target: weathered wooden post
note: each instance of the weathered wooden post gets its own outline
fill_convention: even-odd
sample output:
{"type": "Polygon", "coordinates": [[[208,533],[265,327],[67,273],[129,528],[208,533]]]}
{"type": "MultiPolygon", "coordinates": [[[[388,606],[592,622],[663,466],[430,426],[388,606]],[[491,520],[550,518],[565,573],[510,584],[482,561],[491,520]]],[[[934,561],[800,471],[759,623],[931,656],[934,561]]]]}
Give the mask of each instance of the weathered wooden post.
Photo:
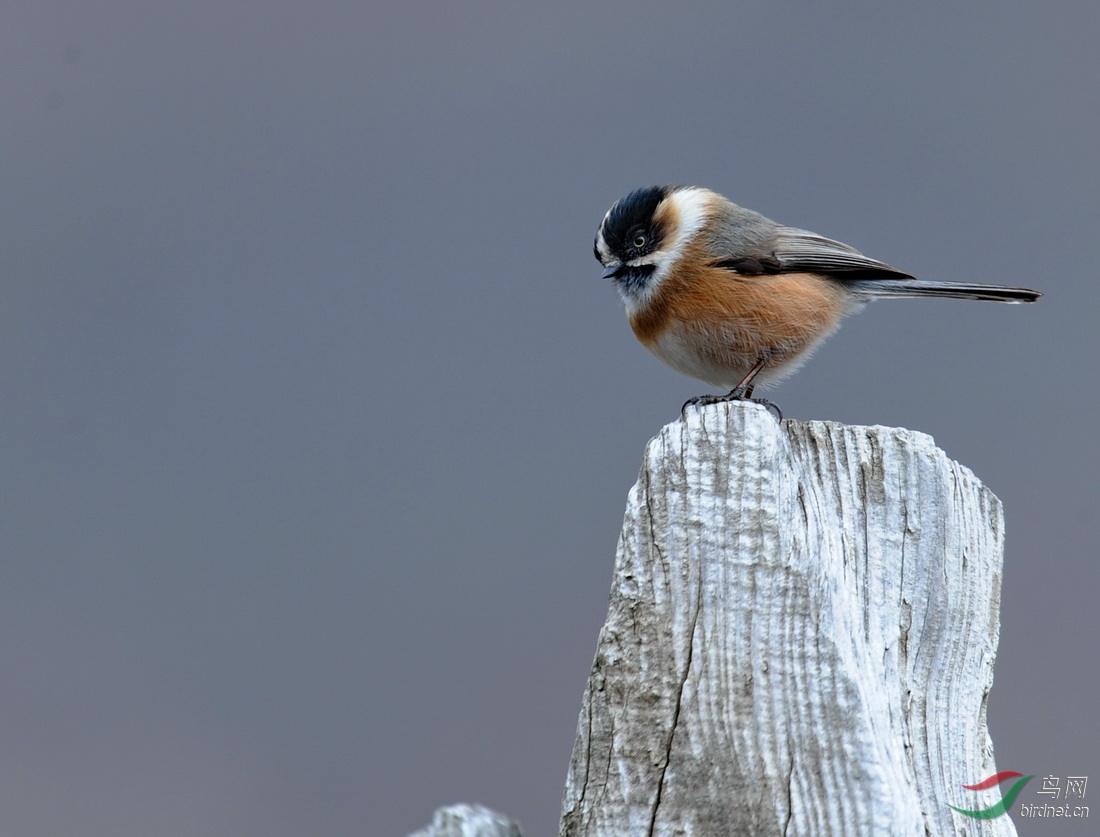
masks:
{"type": "Polygon", "coordinates": [[[927,435],[902,429],[777,420],[766,409],[747,402],[694,408],[649,443],[638,481],[631,491],[618,550],[609,610],[583,701],[563,802],[561,835],[889,835],[1016,834],[1010,818],[968,819],[947,806],[968,802],[961,787],[996,772],[985,718],[998,636],[1003,528],[1000,502],[968,469],[948,459],[927,435]]]}
{"type": "MultiPolygon", "coordinates": [[[[985,716],[998,638],[1003,529],[1000,503],[968,469],[948,459],[927,435],[903,429],[783,421],[752,403],[726,403],[690,410],[649,443],[638,481],[630,493],[616,561],[610,603],[584,698],[567,779],[560,830],[565,837],[633,837],[637,835],[914,835],[1015,835],[1009,816],[971,820],[948,805],[982,806],[962,788],[996,772],[985,716]]],[[[432,826],[419,833],[436,837],[497,837],[520,834],[513,821],[475,805],[438,810],[432,826]]]]}

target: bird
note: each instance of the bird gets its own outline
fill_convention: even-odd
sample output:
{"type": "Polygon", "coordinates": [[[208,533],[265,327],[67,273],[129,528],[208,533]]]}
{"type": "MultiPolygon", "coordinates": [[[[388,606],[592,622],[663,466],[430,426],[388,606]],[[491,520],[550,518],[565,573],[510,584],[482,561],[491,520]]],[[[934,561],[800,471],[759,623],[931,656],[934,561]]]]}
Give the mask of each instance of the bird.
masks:
{"type": "Polygon", "coordinates": [[[692,398],[683,407],[749,399],[774,407],[765,399],[751,399],[755,388],[772,386],[796,371],[849,314],[858,312],[871,300],[896,297],[941,297],[1017,303],[1032,303],[1042,295],[1035,290],[969,283],[924,281],[864,254],[850,246],[803,229],[781,225],[704,187],[663,185],[640,188],[613,204],[600,223],[593,248],[605,278],[613,281],[624,304],[630,326],[640,342],[670,367],[729,393],[692,398]]]}

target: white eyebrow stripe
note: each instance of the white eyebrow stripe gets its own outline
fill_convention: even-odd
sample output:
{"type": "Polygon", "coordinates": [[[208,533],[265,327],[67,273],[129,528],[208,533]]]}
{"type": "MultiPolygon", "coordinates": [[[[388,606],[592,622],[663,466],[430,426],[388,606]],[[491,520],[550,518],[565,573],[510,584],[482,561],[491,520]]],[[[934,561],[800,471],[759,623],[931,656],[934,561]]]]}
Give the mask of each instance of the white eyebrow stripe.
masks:
{"type": "Polygon", "coordinates": [[[603,226],[601,223],[597,236],[597,248],[602,256],[609,256],[610,254],[603,232],[603,226]]]}

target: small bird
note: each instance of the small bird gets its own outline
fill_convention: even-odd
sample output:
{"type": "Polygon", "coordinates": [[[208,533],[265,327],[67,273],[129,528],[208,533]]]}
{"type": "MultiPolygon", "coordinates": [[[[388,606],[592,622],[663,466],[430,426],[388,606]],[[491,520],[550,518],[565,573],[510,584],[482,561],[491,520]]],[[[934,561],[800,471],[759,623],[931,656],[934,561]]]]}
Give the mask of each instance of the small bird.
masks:
{"type": "Polygon", "coordinates": [[[699,396],[683,406],[751,398],[755,386],[772,385],[797,370],[817,347],[838,328],[843,317],[860,310],[871,299],[890,297],[944,297],[1017,303],[1034,302],[1041,295],[1033,290],[957,282],[937,283],[917,279],[844,244],[798,228],[784,226],[702,187],[655,186],[638,189],[614,204],[601,221],[593,253],[604,267],[604,277],[614,280],[636,337],[661,360],[683,373],[729,391],[727,395],[699,396]]]}

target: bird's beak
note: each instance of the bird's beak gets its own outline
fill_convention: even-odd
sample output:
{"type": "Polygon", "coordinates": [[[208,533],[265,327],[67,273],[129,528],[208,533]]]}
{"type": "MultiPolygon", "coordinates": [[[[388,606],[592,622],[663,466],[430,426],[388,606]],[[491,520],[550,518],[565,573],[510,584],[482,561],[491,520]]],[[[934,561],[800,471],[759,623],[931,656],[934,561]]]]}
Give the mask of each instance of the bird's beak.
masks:
{"type": "Polygon", "coordinates": [[[614,279],[621,275],[625,266],[621,263],[617,263],[605,267],[603,274],[603,279],[614,279]]]}

